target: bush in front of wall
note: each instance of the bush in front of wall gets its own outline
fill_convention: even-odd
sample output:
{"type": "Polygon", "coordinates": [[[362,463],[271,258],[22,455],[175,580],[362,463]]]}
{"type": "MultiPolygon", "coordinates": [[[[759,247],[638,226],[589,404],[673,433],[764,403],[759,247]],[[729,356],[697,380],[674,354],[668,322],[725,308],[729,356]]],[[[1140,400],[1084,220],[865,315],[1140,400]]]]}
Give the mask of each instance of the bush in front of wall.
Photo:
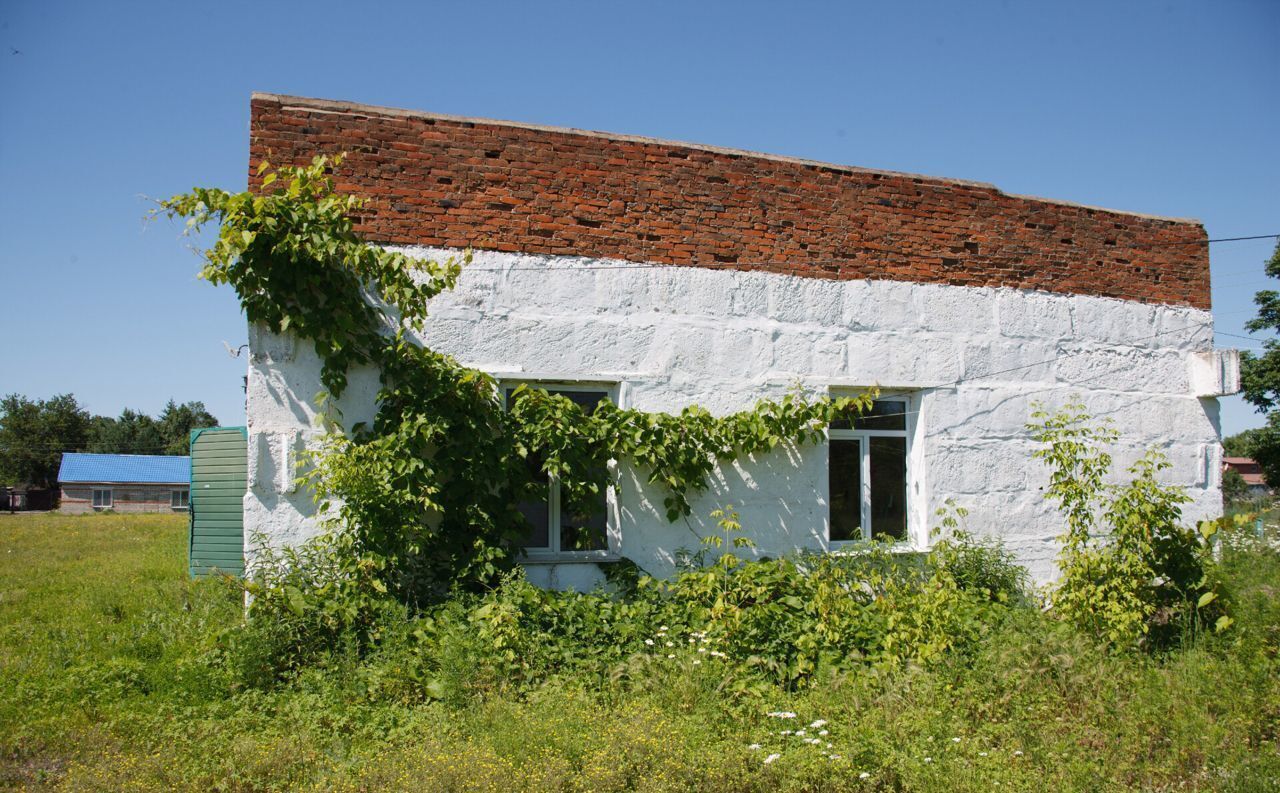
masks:
{"type": "Polygon", "coordinates": [[[1057,503],[1067,523],[1058,560],[1061,577],[1050,595],[1054,611],[1083,631],[1106,637],[1117,648],[1163,648],[1206,629],[1221,632],[1232,624],[1220,587],[1209,542],[1218,529],[1214,523],[1202,523],[1198,530],[1181,526],[1181,506],[1191,500],[1180,488],[1159,484],[1157,474],[1170,466],[1165,456],[1152,450],[1128,467],[1129,482],[1111,485],[1103,483],[1112,469],[1112,458],[1105,448],[1119,436],[1108,424],[1095,422],[1081,404],[1074,403],[1052,413],[1038,407],[1028,428],[1042,447],[1033,454],[1051,469],[1048,497],[1057,503]]]}

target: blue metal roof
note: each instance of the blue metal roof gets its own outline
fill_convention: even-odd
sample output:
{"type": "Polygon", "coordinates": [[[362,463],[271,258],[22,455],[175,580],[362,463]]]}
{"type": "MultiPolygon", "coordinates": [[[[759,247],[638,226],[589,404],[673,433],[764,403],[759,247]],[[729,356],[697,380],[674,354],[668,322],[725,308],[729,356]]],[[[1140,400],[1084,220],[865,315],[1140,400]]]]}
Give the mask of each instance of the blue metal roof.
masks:
{"type": "Polygon", "coordinates": [[[190,457],[185,456],[74,453],[64,453],[58,477],[59,482],[148,483],[188,483],[190,479],[190,457]]]}

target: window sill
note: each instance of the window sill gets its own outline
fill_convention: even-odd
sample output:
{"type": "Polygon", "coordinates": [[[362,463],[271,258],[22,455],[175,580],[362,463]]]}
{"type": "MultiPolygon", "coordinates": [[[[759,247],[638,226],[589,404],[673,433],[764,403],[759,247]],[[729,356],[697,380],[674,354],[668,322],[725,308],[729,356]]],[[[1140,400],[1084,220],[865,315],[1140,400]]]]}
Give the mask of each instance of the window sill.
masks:
{"type": "Polygon", "coordinates": [[[621,561],[622,557],[616,553],[605,551],[598,552],[553,553],[528,553],[517,561],[523,565],[549,565],[609,563],[621,561]]]}
{"type": "Polygon", "coordinates": [[[854,556],[868,553],[874,549],[882,549],[895,554],[925,553],[929,552],[929,547],[922,547],[907,541],[898,542],[890,544],[876,543],[869,541],[830,541],[828,544],[827,553],[839,556],[854,556]]]}

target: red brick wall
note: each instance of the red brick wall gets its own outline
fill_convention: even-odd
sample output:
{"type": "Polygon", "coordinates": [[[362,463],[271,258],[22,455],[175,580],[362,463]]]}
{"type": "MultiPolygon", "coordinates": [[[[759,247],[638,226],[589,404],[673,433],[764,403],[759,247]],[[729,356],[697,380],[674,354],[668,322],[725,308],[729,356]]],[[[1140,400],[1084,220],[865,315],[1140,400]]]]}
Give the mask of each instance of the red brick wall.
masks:
{"type": "Polygon", "coordinates": [[[976,286],[1004,286],[1210,308],[1209,261],[1204,229],[1198,222],[1148,217],[1006,194],[991,185],[869,170],[647,139],[435,116],[428,114],[318,100],[255,94],[252,100],[250,182],[257,186],[256,167],[263,157],[276,164],[307,162],[315,153],[351,153],[338,175],[340,188],[367,196],[369,204],[357,227],[370,241],[597,257],[678,265],[737,267],[825,278],[884,279],[976,286]]]}

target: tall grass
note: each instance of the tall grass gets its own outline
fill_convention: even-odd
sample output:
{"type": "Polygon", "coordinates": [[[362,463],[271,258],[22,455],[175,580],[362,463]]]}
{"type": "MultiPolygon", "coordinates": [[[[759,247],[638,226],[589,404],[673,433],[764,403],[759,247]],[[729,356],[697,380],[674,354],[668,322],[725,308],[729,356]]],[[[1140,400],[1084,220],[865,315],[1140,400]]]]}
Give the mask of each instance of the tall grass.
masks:
{"type": "MultiPolygon", "coordinates": [[[[518,686],[476,677],[477,661],[449,626],[406,622],[369,655],[332,653],[274,683],[254,678],[237,665],[241,605],[238,590],[218,581],[191,582],[185,575],[185,526],[180,517],[106,516],[0,516],[0,787],[81,790],[771,790],[1275,790],[1280,776],[1280,555],[1269,545],[1235,537],[1224,542],[1222,571],[1238,624],[1224,636],[1201,637],[1155,656],[1115,652],[1028,606],[1011,606],[969,648],[928,664],[869,665],[825,672],[801,686],[735,686],[749,675],[731,664],[716,664],[690,649],[665,654],[646,649],[601,662],[541,655],[542,672],[518,686]]],[[[689,646],[687,630],[673,624],[664,635],[689,646]]]]}

